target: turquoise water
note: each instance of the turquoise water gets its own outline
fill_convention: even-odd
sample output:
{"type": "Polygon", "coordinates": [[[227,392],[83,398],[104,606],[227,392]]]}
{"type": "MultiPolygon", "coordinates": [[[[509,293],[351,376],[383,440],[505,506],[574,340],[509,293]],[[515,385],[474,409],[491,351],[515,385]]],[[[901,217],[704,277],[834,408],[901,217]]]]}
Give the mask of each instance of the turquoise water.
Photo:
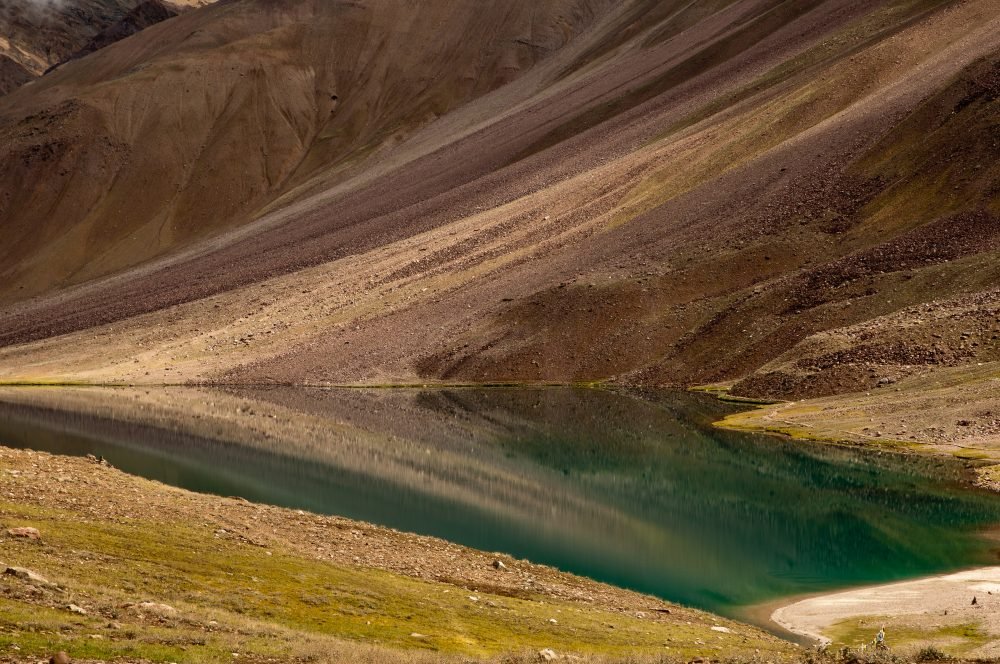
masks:
{"type": "Polygon", "coordinates": [[[1000,522],[1000,497],[963,488],[958,482],[960,469],[950,462],[873,454],[717,430],[709,425],[732,408],[708,397],[670,391],[628,395],[595,390],[531,389],[385,391],[277,389],[238,393],[261,409],[278,408],[300,415],[304,430],[262,447],[69,413],[0,405],[0,439],[7,445],[71,454],[98,454],[123,470],[185,488],[360,519],[512,555],[706,609],[731,614],[748,605],[806,592],[910,577],[995,561],[998,556],[980,532],[1000,522]],[[317,420],[339,433],[330,441],[315,432],[317,420]]]}

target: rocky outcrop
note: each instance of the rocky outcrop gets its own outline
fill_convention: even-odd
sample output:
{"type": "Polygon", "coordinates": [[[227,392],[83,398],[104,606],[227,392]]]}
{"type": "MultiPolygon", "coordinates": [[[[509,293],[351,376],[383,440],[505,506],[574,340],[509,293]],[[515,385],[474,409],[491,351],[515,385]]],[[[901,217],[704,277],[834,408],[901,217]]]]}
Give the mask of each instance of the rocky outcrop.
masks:
{"type": "Polygon", "coordinates": [[[178,11],[174,7],[157,0],[145,0],[131,10],[118,20],[103,29],[80,49],[72,54],[65,60],[51,67],[49,71],[56,69],[67,62],[81,58],[135,34],[151,26],[178,15],[178,11]]]}
{"type": "Polygon", "coordinates": [[[35,78],[35,76],[22,65],[6,55],[0,54],[0,97],[14,90],[35,78]]]}

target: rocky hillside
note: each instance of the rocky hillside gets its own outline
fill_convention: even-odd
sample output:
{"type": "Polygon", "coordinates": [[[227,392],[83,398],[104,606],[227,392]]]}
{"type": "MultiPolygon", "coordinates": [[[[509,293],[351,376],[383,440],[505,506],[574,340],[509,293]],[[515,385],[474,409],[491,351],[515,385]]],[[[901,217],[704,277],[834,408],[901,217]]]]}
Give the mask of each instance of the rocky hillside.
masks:
{"type": "Polygon", "coordinates": [[[158,0],[0,0],[0,96],[7,93],[69,59],[80,57],[191,7],[208,4],[199,0],[180,0],[171,3],[158,0]]]}
{"type": "MultiPolygon", "coordinates": [[[[903,321],[923,307],[975,297],[998,281],[1000,7],[988,0],[718,0],[703,3],[587,0],[505,1],[474,9],[456,1],[405,9],[392,3],[240,0],[193,11],[64,67],[0,102],[0,224],[11,241],[2,246],[0,372],[12,379],[328,382],[617,380],[651,385],[743,381],[745,394],[795,395],[859,389],[895,374],[869,364],[817,380],[831,353],[858,352],[814,340],[851,338],[865,321],[903,321]]],[[[963,362],[962,341],[941,341],[940,357],[963,362]]],[[[884,348],[874,356],[903,361],[884,348]]]]}
{"type": "Polygon", "coordinates": [[[80,49],[104,28],[120,20],[137,2],[133,0],[73,0],[65,3],[52,0],[1,0],[0,5],[0,33],[5,37],[0,43],[0,53],[17,63],[36,76],[40,76],[49,68],[61,62],[80,49]]]}
{"type": "Polygon", "coordinates": [[[178,10],[173,6],[159,0],[144,0],[126,13],[120,18],[103,29],[92,38],[79,50],[73,53],[53,67],[57,67],[71,60],[78,59],[137,33],[153,25],[178,15],[178,10]]]}
{"type": "Polygon", "coordinates": [[[19,87],[25,83],[33,79],[34,75],[20,64],[6,55],[0,55],[0,95],[5,94],[19,87]]]}

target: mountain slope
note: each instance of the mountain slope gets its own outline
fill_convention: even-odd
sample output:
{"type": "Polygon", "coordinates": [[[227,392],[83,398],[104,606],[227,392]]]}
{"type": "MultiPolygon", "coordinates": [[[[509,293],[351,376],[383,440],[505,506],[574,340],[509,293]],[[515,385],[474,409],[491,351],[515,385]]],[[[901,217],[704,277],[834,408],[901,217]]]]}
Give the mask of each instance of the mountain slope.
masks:
{"type": "Polygon", "coordinates": [[[34,78],[32,74],[20,64],[6,55],[0,55],[0,95],[6,94],[34,78]]]}
{"type": "Polygon", "coordinates": [[[172,6],[159,0],[144,0],[131,9],[120,18],[104,28],[78,50],[53,67],[58,66],[68,61],[78,59],[137,33],[153,25],[178,15],[178,11],[172,6]]]}
{"type": "Polygon", "coordinates": [[[204,5],[213,0],[176,0],[170,3],[157,0],[0,0],[0,64],[0,86],[0,96],[8,93],[68,60],[82,56],[192,7],[204,5]],[[14,62],[19,71],[17,76],[10,76],[12,67],[8,61],[14,62]]]}
{"type": "Polygon", "coordinates": [[[135,0],[77,0],[67,3],[42,1],[0,0],[0,22],[3,38],[0,42],[0,53],[11,59],[36,76],[40,76],[48,68],[57,64],[80,48],[103,28],[117,20],[135,4],[135,0]]]}
{"type": "MultiPolygon", "coordinates": [[[[488,10],[400,16],[377,2],[343,5],[243,1],[197,10],[71,65],[0,103],[1,124],[13,139],[0,220],[20,238],[4,255],[7,310],[0,314],[0,360],[6,377],[144,381],[206,380],[299,382],[597,380],[677,384],[738,380],[812,335],[996,283],[993,234],[998,213],[996,64],[1000,58],[1000,7],[982,0],[627,2],[496,3],[488,10]],[[66,180],[57,191],[32,196],[30,182],[66,180]],[[310,41],[310,25],[343,37],[310,41]],[[89,144],[84,126],[105,127],[89,144]],[[171,112],[154,112],[140,101],[150,99],[171,112]]],[[[747,392],[774,390],[759,380],[747,392]]]]}
{"type": "Polygon", "coordinates": [[[27,294],[115,272],[247,220],[260,208],[323,169],[344,168],[467,100],[503,84],[562,42],[589,19],[591,2],[553,1],[540,8],[530,4],[485,10],[462,3],[443,4],[436,11],[390,3],[273,2],[264,1],[221,4],[188,14],[88,58],[60,68],[23,94],[11,96],[0,108],[6,138],[0,188],[0,215],[13,239],[2,251],[4,284],[28,286],[27,294]],[[471,39],[481,51],[465,59],[461,51],[471,39]],[[25,185],[45,181],[44,189],[25,185]]]}

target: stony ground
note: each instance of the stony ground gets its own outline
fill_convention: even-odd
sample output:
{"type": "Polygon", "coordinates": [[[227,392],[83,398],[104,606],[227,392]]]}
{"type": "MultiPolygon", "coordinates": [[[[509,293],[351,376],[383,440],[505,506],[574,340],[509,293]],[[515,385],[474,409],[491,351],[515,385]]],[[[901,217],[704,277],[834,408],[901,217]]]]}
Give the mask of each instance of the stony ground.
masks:
{"type": "MultiPolygon", "coordinates": [[[[719,2],[567,0],[493,2],[488,14],[446,1],[414,14],[409,4],[352,4],[346,23],[337,4],[248,1],[188,12],[33,83],[0,101],[0,221],[9,240],[0,247],[0,380],[162,383],[198,382],[363,383],[621,380],[626,383],[687,385],[743,378],[810,337],[906,309],[994,289],[998,276],[996,99],[999,90],[1000,12],[991,0],[825,0],[814,3],[719,2]],[[381,76],[361,75],[359,33],[392,47],[370,57],[381,76]],[[190,34],[218,35],[190,52],[190,34]]],[[[907,363],[906,349],[861,347],[818,356],[822,378],[759,386],[803,395],[860,385],[859,376],[822,368],[878,353],[907,363]]],[[[971,359],[958,344],[947,340],[918,349],[945,364],[971,359]]]]}
{"type": "MultiPolygon", "coordinates": [[[[893,392],[897,383],[909,377],[931,375],[937,370],[968,366],[972,373],[983,374],[978,368],[1000,360],[1000,290],[990,290],[906,308],[865,322],[812,335],[734,386],[733,393],[778,399],[799,399],[879,389],[882,394],[893,392]]],[[[943,421],[950,437],[963,432],[947,428],[951,422],[943,421]]],[[[977,424],[989,425],[988,419],[977,424]]]]}

